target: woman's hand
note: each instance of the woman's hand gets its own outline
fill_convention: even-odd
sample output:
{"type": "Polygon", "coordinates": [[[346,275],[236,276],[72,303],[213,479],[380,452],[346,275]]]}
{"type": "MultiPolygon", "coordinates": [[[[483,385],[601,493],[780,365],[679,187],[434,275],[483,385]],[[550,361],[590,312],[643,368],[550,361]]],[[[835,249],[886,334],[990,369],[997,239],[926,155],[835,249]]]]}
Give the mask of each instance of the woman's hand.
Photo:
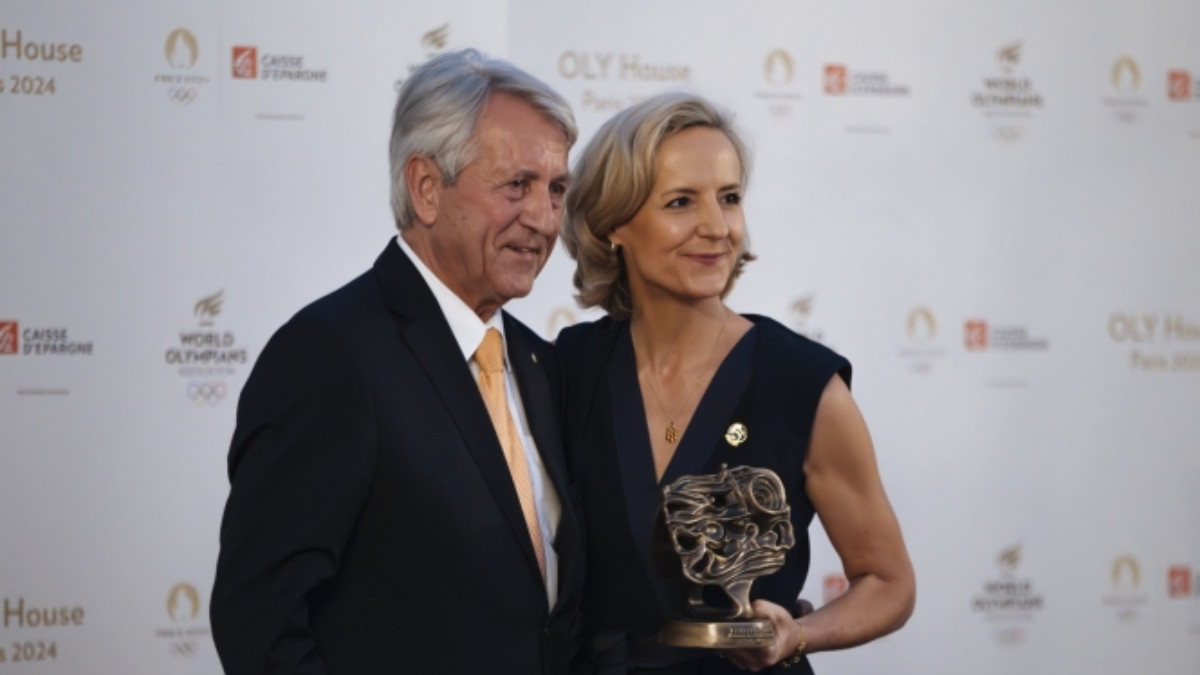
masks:
{"type": "Polygon", "coordinates": [[[801,640],[801,628],[788,611],[780,606],[765,600],[754,600],[753,605],[755,619],[769,619],[774,626],[775,637],[772,643],[766,647],[725,650],[721,654],[741,669],[756,672],[770,667],[794,655],[801,640]]]}

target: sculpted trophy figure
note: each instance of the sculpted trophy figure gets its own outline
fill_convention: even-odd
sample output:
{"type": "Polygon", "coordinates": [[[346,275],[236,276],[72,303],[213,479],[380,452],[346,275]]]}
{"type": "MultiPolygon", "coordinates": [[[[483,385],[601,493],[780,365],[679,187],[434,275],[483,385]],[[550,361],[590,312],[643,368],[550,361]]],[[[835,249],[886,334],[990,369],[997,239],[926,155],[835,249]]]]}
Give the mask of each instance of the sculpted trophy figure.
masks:
{"type": "Polygon", "coordinates": [[[769,644],[775,634],[770,620],[754,620],[749,591],[756,577],[772,574],[783,566],[787,552],[796,542],[783,483],[772,470],[742,466],[730,468],[723,464],[717,474],[682,477],[663,489],[662,517],[656,525],[654,554],[656,563],[661,572],[686,579],[691,584],[683,618],[667,620],[658,639],[668,645],[725,649],[769,644]],[[729,600],[729,607],[715,606],[704,599],[704,588],[716,585],[729,600]]]}

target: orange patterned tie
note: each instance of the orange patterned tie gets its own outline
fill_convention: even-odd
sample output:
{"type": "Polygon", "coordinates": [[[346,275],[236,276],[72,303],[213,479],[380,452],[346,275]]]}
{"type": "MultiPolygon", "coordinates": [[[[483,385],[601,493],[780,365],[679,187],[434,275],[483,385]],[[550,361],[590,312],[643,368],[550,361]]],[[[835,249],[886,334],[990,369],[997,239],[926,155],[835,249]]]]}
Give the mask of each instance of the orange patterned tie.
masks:
{"type": "Polygon", "coordinates": [[[542,577],[545,578],[545,556],[529,470],[525,457],[522,443],[508,408],[503,365],[503,341],[498,329],[489,328],[483,341],[473,357],[480,369],[478,385],[506,458],[517,494],[533,544],[534,551],[542,577]]]}

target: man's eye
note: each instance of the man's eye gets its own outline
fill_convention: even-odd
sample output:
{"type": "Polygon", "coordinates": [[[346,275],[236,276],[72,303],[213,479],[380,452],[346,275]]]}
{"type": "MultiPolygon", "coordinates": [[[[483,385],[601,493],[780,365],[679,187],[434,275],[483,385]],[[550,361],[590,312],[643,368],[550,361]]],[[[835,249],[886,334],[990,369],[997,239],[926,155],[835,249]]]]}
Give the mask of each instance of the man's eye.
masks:
{"type": "Polygon", "coordinates": [[[528,181],[524,179],[515,179],[508,184],[509,187],[515,189],[519,190],[524,189],[528,186],[528,181]]]}
{"type": "Polygon", "coordinates": [[[723,203],[730,205],[737,205],[741,203],[742,197],[740,193],[730,193],[723,196],[722,199],[723,203]]]}
{"type": "Polygon", "coordinates": [[[550,186],[550,190],[552,194],[557,195],[564,195],[567,189],[566,185],[561,183],[552,183],[550,186]]]}

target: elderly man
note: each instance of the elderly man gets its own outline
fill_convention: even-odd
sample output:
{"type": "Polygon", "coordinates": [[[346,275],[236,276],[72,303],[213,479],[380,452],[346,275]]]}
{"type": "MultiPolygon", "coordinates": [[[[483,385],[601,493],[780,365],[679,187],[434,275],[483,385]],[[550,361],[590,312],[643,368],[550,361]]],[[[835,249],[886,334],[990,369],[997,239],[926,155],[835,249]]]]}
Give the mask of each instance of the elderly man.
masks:
{"type": "Polygon", "coordinates": [[[388,244],[370,271],[300,311],[272,337],[242,391],[229,461],[231,492],[226,506],[211,614],[214,638],[226,673],[564,673],[573,654],[583,559],[580,527],[571,507],[556,420],[560,376],[551,347],[500,308],[509,299],[526,295],[555,245],[568,174],[567,153],[577,134],[571,110],[558,93],[511,65],[471,50],[438,56],[415,71],[400,92],[391,139],[392,201],[400,235],[388,244]]]}

